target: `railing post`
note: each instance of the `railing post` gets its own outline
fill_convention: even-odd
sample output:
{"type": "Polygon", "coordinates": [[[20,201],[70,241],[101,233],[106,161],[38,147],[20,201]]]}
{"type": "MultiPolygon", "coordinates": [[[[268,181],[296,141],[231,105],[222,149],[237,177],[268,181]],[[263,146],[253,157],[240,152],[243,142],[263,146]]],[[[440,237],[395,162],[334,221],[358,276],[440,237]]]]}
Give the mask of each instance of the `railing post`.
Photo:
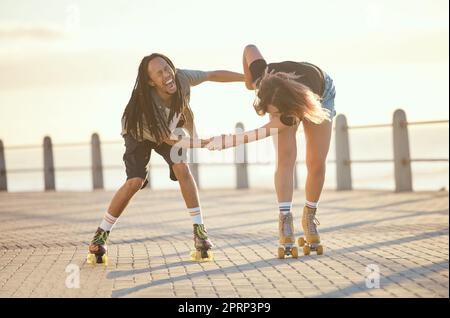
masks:
{"type": "Polygon", "coordinates": [[[349,137],[348,132],[348,127],[346,118],[344,114],[340,114],[336,117],[335,126],[335,149],[336,165],[337,187],[337,191],[352,190],[351,162],[350,157],[349,137]]]}
{"type": "Polygon", "coordinates": [[[191,148],[190,150],[189,148],[190,156],[190,160],[189,167],[192,174],[197,185],[197,188],[200,189],[199,174],[199,167],[197,155],[197,149],[195,148],[191,148]]]}
{"type": "MultiPolygon", "coordinates": [[[[246,189],[249,187],[248,182],[248,177],[247,148],[247,144],[242,144],[235,148],[234,152],[236,171],[236,189],[246,189]]],[[[243,123],[238,122],[235,127],[236,134],[244,132],[244,127],[243,123]]]]}
{"type": "Polygon", "coordinates": [[[0,191],[7,191],[7,184],[6,165],[5,157],[4,146],[2,140],[0,140],[0,191]]]}
{"type": "Polygon", "coordinates": [[[55,190],[55,174],[53,154],[52,143],[51,138],[47,135],[44,139],[43,143],[44,157],[44,180],[45,190],[47,191],[51,190],[55,190]]]}
{"type": "Polygon", "coordinates": [[[91,137],[91,164],[92,174],[93,188],[94,190],[99,189],[104,189],[103,175],[103,171],[101,151],[101,147],[99,135],[95,132],[91,137]]]}
{"type": "Polygon", "coordinates": [[[412,178],[410,154],[409,143],[406,114],[402,109],[398,109],[394,112],[393,119],[393,136],[394,158],[395,180],[395,186],[396,192],[412,191],[412,178]]]}

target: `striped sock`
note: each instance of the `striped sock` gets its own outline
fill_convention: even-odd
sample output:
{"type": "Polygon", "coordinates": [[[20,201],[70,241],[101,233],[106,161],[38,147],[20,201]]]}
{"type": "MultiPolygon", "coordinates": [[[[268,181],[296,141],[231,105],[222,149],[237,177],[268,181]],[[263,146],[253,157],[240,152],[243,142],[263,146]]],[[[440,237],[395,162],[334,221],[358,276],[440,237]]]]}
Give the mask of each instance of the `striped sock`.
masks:
{"type": "Polygon", "coordinates": [[[312,209],[317,209],[318,207],[318,202],[313,202],[306,200],[305,202],[305,206],[306,206],[312,209]]]}
{"type": "Polygon", "coordinates": [[[203,220],[200,206],[195,208],[188,208],[189,216],[190,214],[193,224],[203,224],[203,220]]]}
{"type": "Polygon", "coordinates": [[[292,206],[292,202],[279,202],[279,207],[280,213],[284,214],[285,215],[291,212],[292,206]]]}
{"type": "Polygon", "coordinates": [[[100,225],[100,228],[104,230],[105,231],[111,231],[118,218],[113,216],[107,212],[106,212],[100,225]]]}

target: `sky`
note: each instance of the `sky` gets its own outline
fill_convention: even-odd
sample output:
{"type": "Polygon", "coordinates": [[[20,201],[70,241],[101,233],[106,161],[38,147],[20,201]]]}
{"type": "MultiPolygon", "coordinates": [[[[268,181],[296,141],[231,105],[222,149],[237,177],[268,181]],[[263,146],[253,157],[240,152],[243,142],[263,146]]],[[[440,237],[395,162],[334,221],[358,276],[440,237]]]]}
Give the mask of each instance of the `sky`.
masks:
{"type": "MultiPolygon", "coordinates": [[[[337,90],[336,105],[337,111],[345,114],[351,124],[387,123],[391,121],[393,110],[404,108],[410,120],[448,119],[448,22],[448,0],[360,0],[276,1],[224,1],[124,1],[44,0],[40,1],[0,0],[0,138],[7,145],[40,143],[46,134],[61,142],[88,140],[91,132],[98,132],[103,139],[114,140],[120,139],[120,118],[131,93],[141,57],[158,51],[169,56],[179,68],[206,70],[226,69],[241,72],[242,50],[246,44],[255,43],[269,62],[286,60],[307,61],[318,65],[334,78],[337,90]]],[[[253,92],[245,90],[242,83],[227,84],[205,83],[192,89],[191,102],[199,131],[204,134],[222,133],[233,129],[235,123],[241,120],[249,129],[264,124],[267,119],[258,117],[252,108],[253,92]]]]}

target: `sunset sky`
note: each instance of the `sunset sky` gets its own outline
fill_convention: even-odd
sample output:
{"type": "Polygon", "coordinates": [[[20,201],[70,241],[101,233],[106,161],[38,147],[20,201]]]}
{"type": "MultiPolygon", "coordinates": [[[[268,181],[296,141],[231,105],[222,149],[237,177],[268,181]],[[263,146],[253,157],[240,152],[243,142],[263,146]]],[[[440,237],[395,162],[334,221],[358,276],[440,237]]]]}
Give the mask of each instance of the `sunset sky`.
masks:
{"type": "MultiPolygon", "coordinates": [[[[400,107],[405,109],[410,120],[435,119],[448,119],[448,53],[448,0],[384,0],[254,1],[229,0],[225,1],[88,1],[48,0],[36,1],[0,0],[0,138],[7,144],[40,143],[44,135],[50,134],[58,141],[74,141],[87,140],[92,132],[97,131],[106,139],[120,139],[120,118],[133,86],[138,65],[143,56],[153,52],[166,53],[178,67],[203,70],[226,69],[241,72],[242,47],[250,43],[256,44],[268,61],[294,60],[311,62],[320,66],[335,78],[337,90],[336,109],[347,115],[350,123],[356,124],[389,122],[395,109],[400,107]]],[[[200,132],[205,134],[227,132],[240,120],[249,128],[263,124],[266,119],[257,117],[252,108],[253,92],[247,91],[242,84],[227,84],[205,83],[193,89],[191,103],[200,132]],[[217,118],[218,110],[225,110],[223,116],[217,118]]]]}

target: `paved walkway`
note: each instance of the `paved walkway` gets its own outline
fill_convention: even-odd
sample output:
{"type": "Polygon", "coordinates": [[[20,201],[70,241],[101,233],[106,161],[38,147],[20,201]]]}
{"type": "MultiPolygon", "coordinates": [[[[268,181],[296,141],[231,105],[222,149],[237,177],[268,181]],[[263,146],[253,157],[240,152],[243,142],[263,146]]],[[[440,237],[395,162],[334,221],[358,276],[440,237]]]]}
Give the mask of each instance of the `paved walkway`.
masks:
{"type": "MultiPolygon", "coordinates": [[[[273,190],[210,190],[201,192],[205,221],[211,237],[216,246],[214,263],[194,263],[189,260],[192,238],[190,221],[179,192],[144,190],[138,193],[112,233],[109,248],[109,266],[89,266],[85,261],[87,246],[113,193],[109,192],[71,193],[66,192],[46,193],[0,193],[0,297],[449,297],[449,192],[423,192],[398,194],[382,191],[324,192],[318,216],[322,224],[319,228],[325,249],[325,255],[302,256],[298,259],[277,260],[277,209],[273,190]],[[376,270],[380,273],[379,288],[369,288],[377,285],[376,270]],[[77,268],[79,268],[79,288],[66,288],[77,286],[77,268]]],[[[299,225],[300,209],[298,204],[295,209],[295,222],[299,225]]],[[[304,194],[300,191],[294,195],[299,203],[303,201],[304,194]]]]}

